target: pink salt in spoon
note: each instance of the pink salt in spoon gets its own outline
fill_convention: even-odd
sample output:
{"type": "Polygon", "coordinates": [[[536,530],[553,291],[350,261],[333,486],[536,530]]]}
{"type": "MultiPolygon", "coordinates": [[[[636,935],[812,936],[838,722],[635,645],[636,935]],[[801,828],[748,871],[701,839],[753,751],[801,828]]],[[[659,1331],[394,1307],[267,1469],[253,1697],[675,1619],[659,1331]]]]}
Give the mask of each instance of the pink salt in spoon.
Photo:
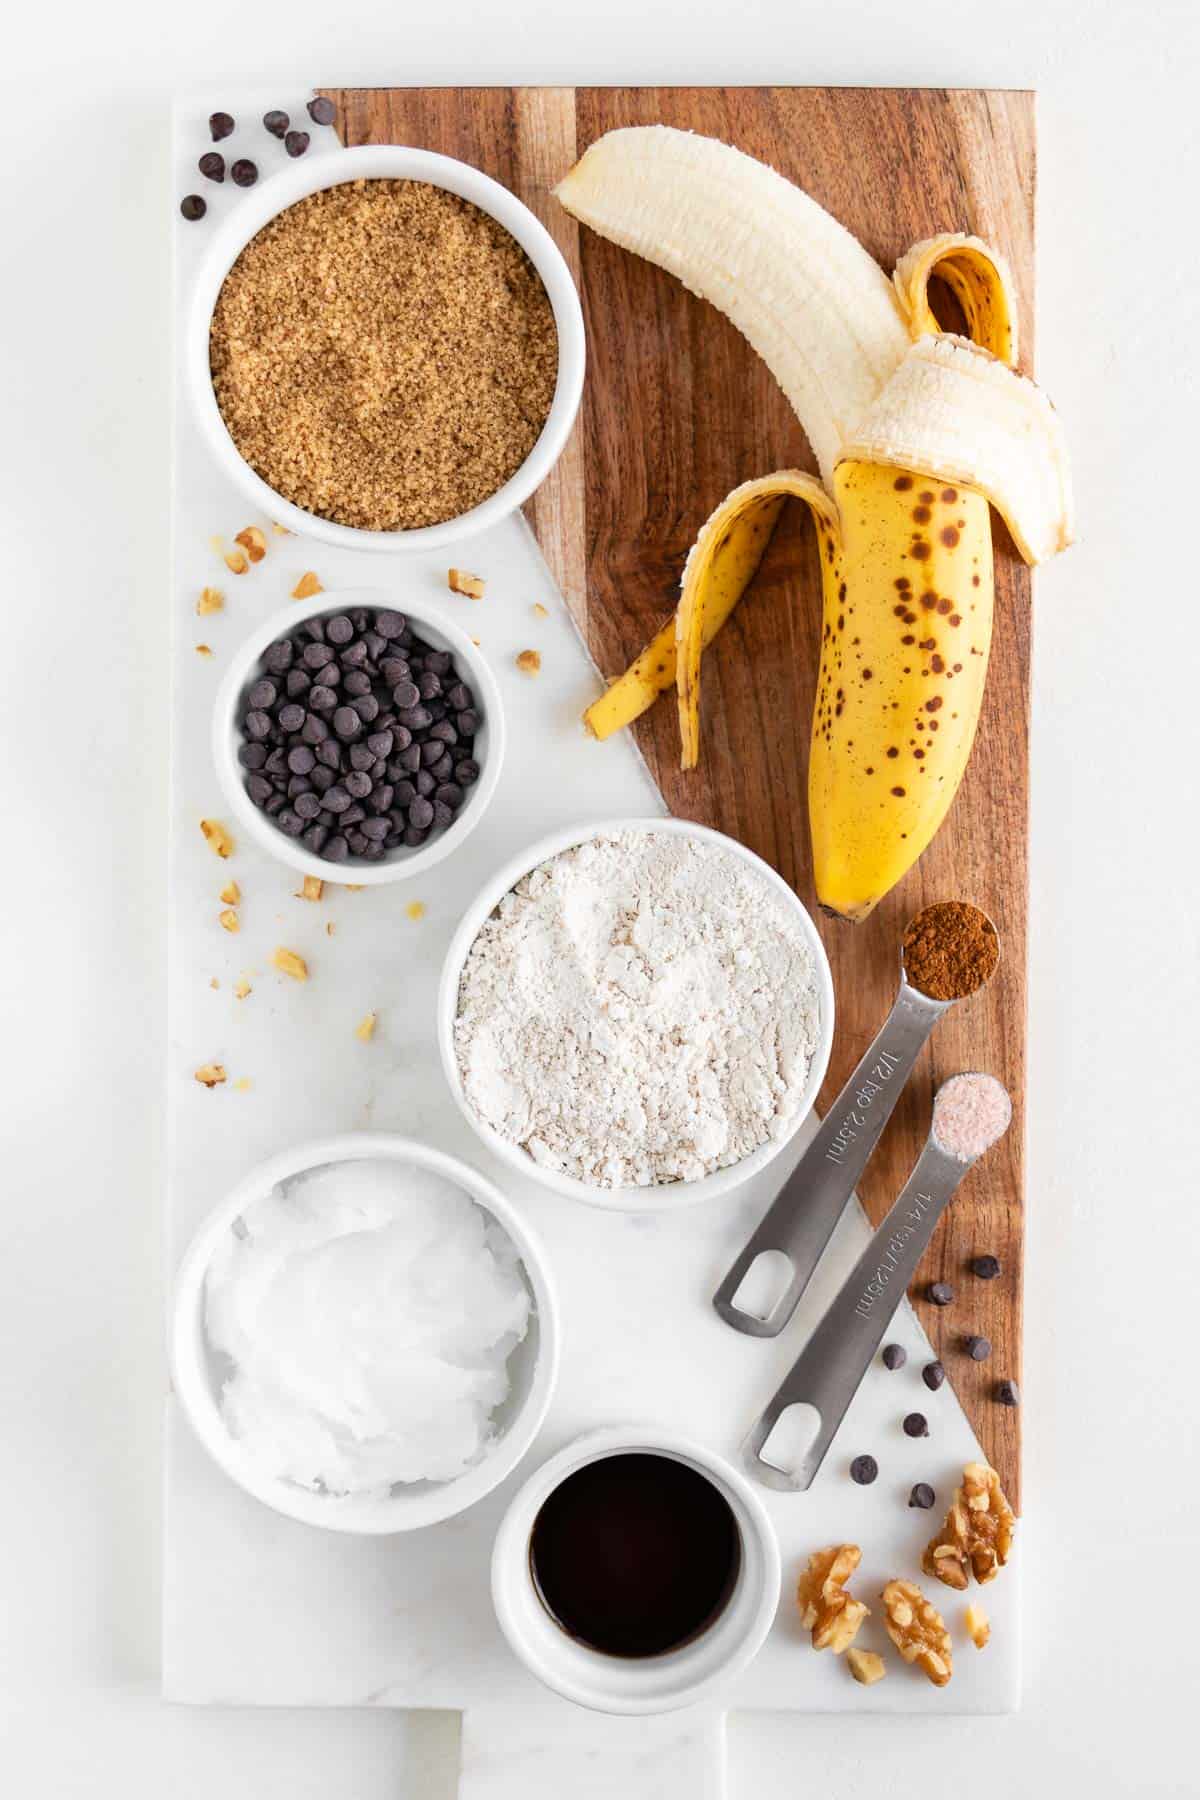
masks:
{"type": "Polygon", "coordinates": [[[992,1075],[970,1072],[950,1076],[936,1091],[930,1135],[901,1194],[873,1236],[745,1442],[742,1452],[752,1472],[765,1485],[785,1491],[806,1490],[812,1483],[930,1241],[934,1229],[969,1168],[1008,1130],[1012,1103],[1005,1087],[992,1075]],[[819,1417],[798,1461],[784,1467],[763,1455],[783,1415],[794,1405],[809,1408],[819,1417]]]}

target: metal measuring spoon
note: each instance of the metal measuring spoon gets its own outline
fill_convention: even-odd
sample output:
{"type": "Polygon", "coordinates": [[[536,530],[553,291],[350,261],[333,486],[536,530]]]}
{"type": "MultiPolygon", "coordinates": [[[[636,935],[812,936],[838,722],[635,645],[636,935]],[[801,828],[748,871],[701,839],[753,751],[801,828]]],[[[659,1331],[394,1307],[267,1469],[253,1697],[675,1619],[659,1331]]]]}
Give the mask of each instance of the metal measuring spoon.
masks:
{"type": "MultiPolygon", "coordinates": [[[[714,1294],[712,1303],[720,1317],[737,1331],[760,1338],[774,1337],[786,1326],[802,1296],[922,1050],[939,1019],[959,1000],[938,1000],[919,991],[906,977],[902,949],[900,989],[890,1014],[745,1247],[714,1294]],[[764,1317],[735,1304],[735,1296],[751,1268],[763,1252],[781,1252],[792,1265],[789,1284],[764,1317]]],[[[918,913],[905,930],[906,937],[923,914],[918,913]]]]}
{"type": "Polygon", "coordinates": [[[910,1283],[941,1215],[972,1164],[1005,1133],[1011,1118],[1011,1102],[1003,1085],[992,1076],[971,1073],[952,1076],[938,1089],[930,1135],[905,1187],[865,1249],[781,1385],[745,1441],[744,1456],[756,1477],[766,1485],[786,1492],[809,1488],[910,1283]],[[820,1422],[797,1468],[787,1471],[763,1459],[762,1451],[784,1411],[797,1403],[813,1408],[820,1422]],[[938,1122],[964,1083],[974,1083],[988,1116],[974,1124],[976,1137],[964,1155],[958,1120],[952,1132],[938,1122]]]}

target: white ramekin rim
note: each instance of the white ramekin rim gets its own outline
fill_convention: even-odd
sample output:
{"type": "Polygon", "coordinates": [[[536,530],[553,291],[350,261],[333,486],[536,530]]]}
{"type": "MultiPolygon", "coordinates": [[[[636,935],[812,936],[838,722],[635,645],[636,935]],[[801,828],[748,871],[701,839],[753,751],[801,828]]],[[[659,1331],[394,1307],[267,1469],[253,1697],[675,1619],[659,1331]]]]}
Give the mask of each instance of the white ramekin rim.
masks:
{"type": "Polygon", "coordinates": [[[778,1610],[782,1573],[778,1541],[767,1510],[749,1481],[730,1461],[704,1444],[653,1424],[621,1424],[594,1429],[577,1438],[531,1473],[508,1505],[494,1541],[491,1572],[493,1606],[502,1632],[515,1654],[543,1684],[573,1702],[594,1711],[630,1715],[658,1714],[706,1702],[748,1666],[766,1639],[778,1610]],[[691,1646],[642,1662],[606,1657],[573,1643],[554,1625],[538,1597],[530,1566],[530,1537],[540,1506],[567,1476],[588,1463],[611,1455],[638,1451],[671,1456],[698,1469],[722,1492],[733,1509],[743,1547],[738,1589],[722,1617],[691,1646]]]}
{"type": "Polygon", "coordinates": [[[547,476],[570,437],[582,395],[587,345],[579,294],[562,252],[533,212],[509,190],[467,162],[410,146],[379,145],[355,147],[292,163],[246,193],[217,230],[199,270],[185,327],[184,366],[195,418],[209,452],[252,507],[295,533],[345,548],[404,553],[440,551],[494,525],[524,503],[547,476]],[[558,374],[552,405],[540,435],[528,457],[501,488],[461,516],[429,527],[389,532],[369,531],[320,518],[278,495],[243,459],[226,427],[213,391],[209,355],[209,327],[221,285],[243,247],[277,214],[311,194],[361,179],[405,179],[427,182],[462,197],[490,215],[517,241],[537,270],[550,300],[558,336],[558,374]]]}
{"type": "Polygon", "coordinates": [[[354,1133],[313,1140],[274,1156],[248,1173],[205,1219],[181,1259],[174,1283],[168,1334],[172,1388],[198,1440],[233,1481],[272,1510],[298,1521],[346,1534],[383,1535],[418,1529],[457,1515],[492,1491],[520,1462],[542,1426],[556,1385],[560,1347],[558,1307],[546,1251],[510,1201],[474,1167],[430,1146],[390,1133],[354,1133]],[[217,1245],[249,1204],[276,1184],[322,1165],[366,1159],[392,1160],[426,1169],[454,1182],[499,1223],[515,1245],[534,1297],[538,1337],[534,1364],[526,1392],[508,1426],[477,1464],[455,1479],[383,1498],[327,1497],[263,1473],[226,1429],[203,1358],[204,1279],[217,1245]]]}
{"type": "Polygon", "coordinates": [[[792,1139],[815,1102],[828,1066],[834,1035],[834,990],[827,955],[810,913],[794,891],[769,864],[734,839],[708,827],[672,817],[627,817],[577,825],[551,834],[513,857],[491,876],[465,910],[446,954],[437,996],[437,1037],[444,1073],[458,1107],[479,1138],[508,1167],[559,1194],[605,1210],[633,1211],[673,1209],[726,1194],[765,1168],[792,1139]],[[616,835],[628,831],[670,833],[716,844],[748,863],[786,903],[800,924],[813,958],[819,1017],[818,1037],[801,1097],[784,1130],[737,1163],[692,1180],[646,1187],[600,1188],[539,1165],[526,1151],[505,1139],[475,1112],[464,1091],[453,1038],[461,973],[474,938],[504,896],[525,875],[551,857],[597,837],[616,835]]]}
{"type": "Polygon", "coordinates": [[[301,873],[334,882],[366,886],[385,885],[424,874],[459,847],[479,823],[496,793],[506,749],[506,723],[499,685],[488,662],[465,631],[419,600],[415,606],[392,587],[328,590],[303,602],[290,602],[254,628],[238,645],[215,696],[212,718],[212,752],[224,799],[241,827],[266,853],[301,873]],[[420,848],[398,851],[378,862],[354,861],[335,863],[324,859],[281,831],[250,800],[236,752],[241,738],[236,723],[237,702],[253,668],[269,644],[318,615],[345,611],[357,607],[390,607],[404,614],[420,635],[454,654],[459,672],[481,701],[482,722],[476,742],[479,779],[468,791],[461,810],[450,826],[420,848]]]}

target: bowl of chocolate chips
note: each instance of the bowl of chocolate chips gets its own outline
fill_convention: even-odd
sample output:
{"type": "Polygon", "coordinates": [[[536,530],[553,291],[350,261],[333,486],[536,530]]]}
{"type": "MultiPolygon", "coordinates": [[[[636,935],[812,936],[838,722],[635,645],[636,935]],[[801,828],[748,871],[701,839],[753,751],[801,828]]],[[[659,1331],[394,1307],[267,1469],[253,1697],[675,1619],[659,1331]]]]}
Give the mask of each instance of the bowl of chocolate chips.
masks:
{"type": "Polygon", "coordinates": [[[499,687],[478,648],[464,632],[425,607],[412,607],[374,589],[325,592],[277,612],[244,640],[226,673],[215,703],[213,745],[218,774],[229,804],[248,833],[269,853],[306,875],[370,885],[404,879],[440,861],[461,843],[482,817],[498,781],[505,743],[499,687]]]}

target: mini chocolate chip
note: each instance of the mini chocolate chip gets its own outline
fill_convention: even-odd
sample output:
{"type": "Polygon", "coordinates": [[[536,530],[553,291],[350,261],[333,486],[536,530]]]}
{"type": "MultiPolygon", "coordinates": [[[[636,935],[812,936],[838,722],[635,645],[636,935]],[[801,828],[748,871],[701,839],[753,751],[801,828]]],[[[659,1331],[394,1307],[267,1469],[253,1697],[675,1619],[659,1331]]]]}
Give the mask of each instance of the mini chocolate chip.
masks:
{"type": "Polygon", "coordinates": [[[285,149],[289,157],[297,158],[306,153],[310,143],[310,138],[307,132],[293,129],[287,132],[284,139],[285,149]]]}
{"type": "Polygon", "coordinates": [[[230,136],[236,128],[235,119],[225,111],[218,111],[211,114],[208,122],[212,141],[218,142],[230,136]]]}
{"type": "Polygon", "coordinates": [[[269,737],[271,729],[271,720],[267,713],[261,710],[252,710],[247,713],[244,722],[244,729],[247,735],[252,739],[261,741],[269,737]]]}
{"type": "Polygon", "coordinates": [[[989,1339],[983,1336],[971,1335],[964,1340],[964,1347],[969,1357],[976,1362],[986,1361],[990,1356],[992,1351],[992,1345],[989,1339]]]}
{"type": "Polygon", "coordinates": [[[955,1300],[955,1288],[951,1283],[943,1281],[937,1281],[930,1284],[927,1289],[927,1297],[930,1302],[938,1306],[947,1306],[955,1300]]]}
{"type": "Polygon", "coordinates": [[[263,662],[267,669],[274,673],[284,673],[291,668],[294,658],[294,647],[289,639],[285,638],[277,641],[269,646],[263,655],[263,662]]]}
{"type": "Polygon", "coordinates": [[[342,682],[343,692],[350,698],[356,698],[365,695],[371,691],[371,679],[363,670],[351,668],[345,672],[342,682]]]}
{"type": "Polygon", "coordinates": [[[349,750],[349,762],[352,769],[361,772],[368,772],[373,768],[375,759],[373,751],[365,744],[355,744],[349,750]]]}
{"type": "Polygon", "coordinates": [[[216,183],[223,183],[225,179],[226,166],[224,157],[219,152],[211,151],[203,154],[198,161],[199,171],[208,179],[216,183]]]}
{"type": "Polygon", "coordinates": [[[412,802],[408,810],[408,820],[410,825],[416,829],[423,831],[427,830],[434,820],[434,808],[430,801],[419,794],[412,802]]]}
{"type": "Polygon", "coordinates": [[[306,695],[313,684],[311,676],[304,668],[293,668],[287,674],[285,682],[285,690],[288,698],[299,698],[306,695]]]}
{"type": "Polygon", "coordinates": [[[337,814],[345,812],[351,806],[351,796],[344,786],[335,785],[326,791],[324,798],[325,809],[332,813],[337,814]]]}
{"type": "Polygon", "coordinates": [[[432,798],[436,790],[437,782],[431,771],[427,769],[419,769],[414,776],[414,781],[418,794],[426,798],[432,798]]]}
{"type": "Polygon", "coordinates": [[[453,821],[453,813],[451,808],[435,798],[434,803],[434,829],[445,830],[453,821]]]}
{"type": "Polygon", "coordinates": [[[270,753],[264,766],[266,774],[283,775],[286,770],[285,752],[278,747],[270,753]]]}
{"type": "Polygon", "coordinates": [[[448,652],[428,650],[425,655],[425,667],[440,676],[448,673],[452,666],[452,657],[448,652]]]}
{"type": "Polygon", "coordinates": [[[977,1277],[984,1280],[993,1280],[1001,1273],[1001,1262],[996,1256],[988,1254],[978,1256],[972,1260],[971,1267],[977,1277]]]}
{"type": "Polygon", "coordinates": [[[302,835],[302,842],[316,854],[320,854],[325,846],[329,834],[327,827],[318,821],[307,828],[302,835]]]}
{"type": "Polygon", "coordinates": [[[314,748],[324,743],[328,736],[328,726],[316,713],[306,713],[305,721],[301,729],[302,740],[314,748]]]}
{"type": "Polygon", "coordinates": [[[343,784],[347,793],[360,800],[365,799],[372,789],[371,777],[363,770],[355,769],[345,777],[343,784]]]}
{"type": "Polygon", "coordinates": [[[233,182],[240,187],[248,188],[254,185],[258,178],[258,170],[256,165],[252,160],[243,158],[234,162],[230,171],[233,182]]]}
{"type": "Polygon", "coordinates": [[[416,706],[409,708],[397,708],[397,715],[399,722],[412,731],[422,731],[429,727],[433,721],[431,713],[424,706],[416,706]]]}
{"type": "Polygon", "coordinates": [[[287,702],[279,708],[277,715],[278,724],[288,733],[300,731],[305,722],[306,716],[306,709],[297,702],[287,702]]]}
{"type": "Polygon", "coordinates": [[[315,712],[326,713],[333,711],[338,706],[338,698],[336,692],[330,687],[321,682],[312,687],[308,696],[308,704],[315,712]]]}
{"type": "Polygon", "coordinates": [[[461,806],[464,796],[462,788],[451,782],[444,782],[436,788],[435,799],[453,810],[461,806]]]}
{"type": "Polygon", "coordinates": [[[363,822],[361,828],[362,835],[370,841],[376,840],[381,841],[387,836],[391,828],[390,823],[385,817],[367,817],[363,822]]]}
{"type": "Polygon", "coordinates": [[[912,1487],[907,1506],[927,1510],[934,1505],[936,1497],[934,1489],[928,1483],[917,1483],[912,1487]]]}
{"type": "Polygon", "coordinates": [[[386,729],[376,731],[367,738],[367,746],[376,758],[386,758],[391,755],[394,747],[394,738],[391,730],[386,729]]]}
{"type": "Polygon", "coordinates": [[[275,816],[286,806],[286,797],[281,793],[272,793],[268,799],[264,802],[263,809],[268,815],[275,816]]]}
{"type": "Polygon", "coordinates": [[[430,737],[448,745],[456,744],[458,740],[458,733],[455,727],[448,720],[444,719],[434,723],[430,731],[430,737]]]}
{"type": "Polygon", "coordinates": [[[442,684],[439,676],[426,668],[421,674],[417,684],[422,698],[428,700],[438,698],[442,692],[442,684]]]}
{"type": "Polygon", "coordinates": [[[395,685],[392,692],[392,700],[397,709],[405,711],[418,708],[421,700],[419,686],[410,679],[406,678],[395,685]]]}
{"type": "Polygon", "coordinates": [[[427,836],[427,831],[409,825],[405,830],[403,836],[403,841],[406,847],[413,848],[421,847],[427,836]]]}
{"type": "Polygon", "coordinates": [[[362,722],[357,712],[349,705],[338,706],[333,716],[333,728],[338,737],[344,741],[357,737],[362,730],[362,722]]]}
{"type": "Polygon", "coordinates": [[[380,708],[379,703],[372,692],[355,697],[352,702],[353,709],[364,724],[373,724],[379,716],[380,708]]]}
{"type": "Polygon", "coordinates": [[[316,96],[307,103],[307,110],[310,117],[317,125],[328,126],[332,124],[336,116],[336,110],[332,101],[324,96],[316,96]]]}
{"type": "Polygon", "coordinates": [[[375,633],[384,640],[393,641],[401,637],[407,628],[407,620],[403,614],[391,609],[384,609],[377,614],[374,623],[375,633]]]}
{"type": "Polygon", "coordinates": [[[290,123],[287,113],[279,110],[271,110],[264,115],[262,122],[266,130],[278,139],[282,139],[287,131],[290,123]]]}
{"type": "Polygon", "coordinates": [[[419,743],[411,743],[402,750],[397,759],[402,769],[410,774],[414,774],[421,768],[421,756],[419,743]]]}
{"type": "Polygon", "coordinates": [[[305,792],[295,798],[295,809],[298,815],[308,821],[316,820],[322,810],[321,800],[315,792],[305,792]]]}
{"type": "Polygon", "coordinates": [[[302,660],[307,667],[315,671],[322,669],[325,665],[333,662],[335,655],[335,651],[329,644],[319,641],[312,641],[306,645],[302,654],[302,660]]]}
{"type": "Polygon", "coordinates": [[[869,1485],[875,1481],[879,1472],[879,1467],[876,1459],[871,1454],[861,1454],[852,1460],[849,1471],[852,1480],[859,1485],[869,1485]]]}
{"type": "Polygon", "coordinates": [[[327,641],[340,647],[348,644],[354,636],[354,629],[352,621],[347,615],[339,614],[332,617],[326,622],[325,630],[327,641]]]}
{"type": "Polygon", "coordinates": [[[264,775],[257,773],[251,773],[246,780],[246,791],[253,802],[261,807],[273,792],[271,781],[264,775]]]}
{"type": "Polygon", "coordinates": [[[454,773],[456,782],[465,787],[474,784],[478,779],[480,770],[477,763],[471,759],[464,759],[455,765],[454,773]]]}
{"type": "Polygon", "coordinates": [[[184,219],[190,222],[194,222],[203,218],[207,211],[207,205],[204,199],[198,195],[192,194],[184,197],[180,204],[180,211],[184,219]]]}
{"type": "Polygon", "coordinates": [[[380,664],[380,675],[390,688],[410,679],[410,665],[402,658],[393,656],[382,660],[380,664]]]}
{"type": "Polygon", "coordinates": [[[328,861],[340,863],[346,861],[348,854],[348,846],[344,836],[337,834],[329,838],[324,848],[323,854],[328,861]]]}
{"type": "Polygon", "coordinates": [[[335,771],[340,769],[342,761],[342,752],[341,747],[334,738],[329,737],[317,746],[317,753],[318,761],[327,768],[335,771]]]}
{"type": "Polygon", "coordinates": [[[289,805],[280,810],[276,817],[276,821],[280,828],[289,836],[298,837],[304,828],[304,822],[289,805]]]}
{"type": "Polygon", "coordinates": [[[365,808],[357,801],[353,801],[351,805],[341,814],[340,822],[344,828],[358,826],[366,817],[365,808]]]}
{"type": "Polygon", "coordinates": [[[240,745],[237,752],[238,760],[242,767],[250,771],[261,770],[266,760],[268,753],[263,743],[246,742],[240,745]]]}
{"type": "Polygon", "coordinates": [[[443,751],[440,741],[428,737],[421,745],[421,761],[424,766],[429,767],[440,761],[443,751]]]}
{"type": "Polygon", "coordinates": [[[364,855],[369,841],[361,831],[355,829],[347,831],[347,842],[352,853],[357,856],[364,855]]]}
{"type": "Polygon", "coordinates": [[[906,1435],[912,1438],[923,1438],[929,1436],[929,1428],[927,1420],[924,1415],[918,1412],[914,1412],[905,1416],[902,1427],[906,1435]]]}
{"type": "Polygon", "coordinates": [[[470,709],[474,703],[471,689],[464,683],[460,682],[450,688],[446,697],[450,706],[456,711],[470,709]]]}
{"type": "Polygon", "coordinates": [[[882,1354],[882,1361],[887,1369],[894,1371],[903,1367],[907,1360],[907,1353],[901,1344],[891,1343],[884,1347],[882,1354]]]}
{"type": "Polygon", "coordinates": [[[922,1380],[931,1391],[938,1391],[945,1380],[945,1370],[940,1360],[933,1360],[922,1369],[922,1380]]]}
{"type": "Polygon", "coordinates": [[[289,750],[287,757],[287,765],[294,775],[307,776],[315,765],[315,757],[312,749],[304,745],[300,745],[289,750]]]}
{"type": "Polygon", "coordinates": [[[998,1403],[1005,1406],[1014,1408],[1020,1405],[1020,1394],[1018,1384],[1012,1379],[1003,1379],[996,1385],[995,1396],[998,1403]]]}
{"type": "Polygon", "coordinates": [[[475,735],[479,728],[480,721],[479,714],[473,709],[464,709],[456,714],[456,723],[459,733],[465,737],[471,737],[475,735]]]}
{"type": "Polygon", "coordinates": [[[311,774],[310,778],[313,786],[318,792],[323,794],[329,787],[333,785],[336,778],[333,770],[318,761],[311,774]]]}
{"type": "Polygon", "coordinates": [[[248,691],[247,702],[250,708],[260,710],[269,710],[277,700],[278,690],[275,682],[267,678],[262,678],[254,683],[248,691]]]}

